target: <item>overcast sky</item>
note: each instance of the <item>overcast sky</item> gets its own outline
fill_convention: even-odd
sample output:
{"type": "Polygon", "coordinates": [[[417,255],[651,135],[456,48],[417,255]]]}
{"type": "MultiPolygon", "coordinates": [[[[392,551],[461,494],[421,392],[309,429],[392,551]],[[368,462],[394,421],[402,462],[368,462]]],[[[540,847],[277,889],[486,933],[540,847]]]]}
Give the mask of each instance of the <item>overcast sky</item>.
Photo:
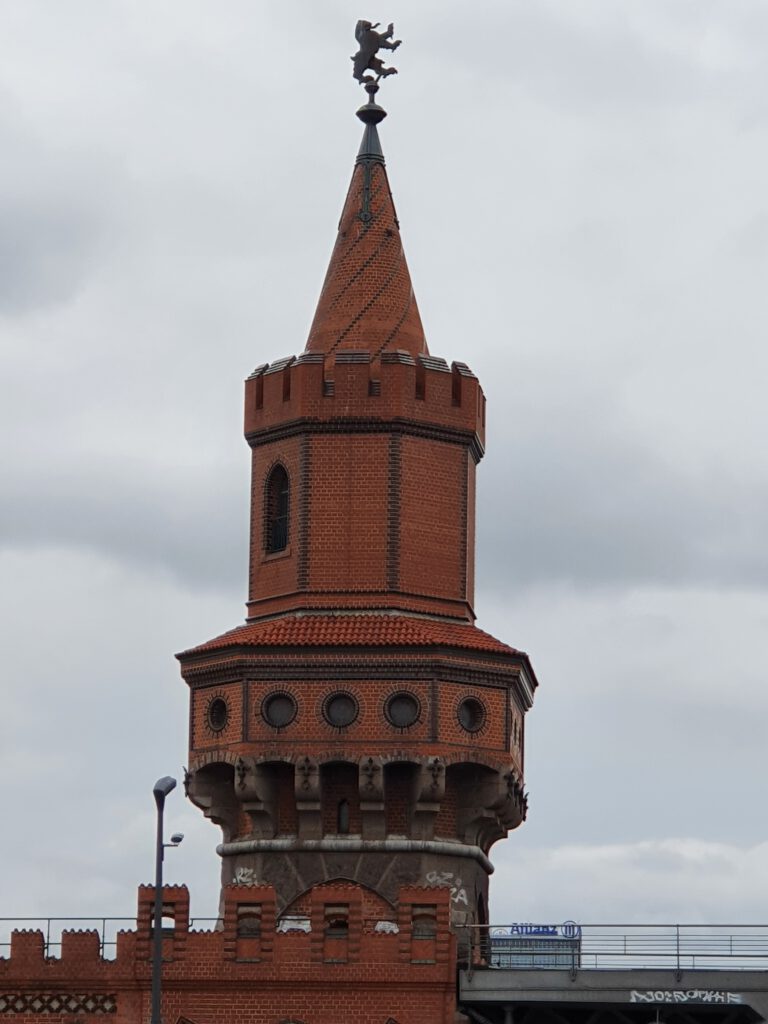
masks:
{"type": "MultiPolygon", "coordinates": [[[[768,921],[767,772],[768,382],[768,4],[760,0],[482,0],[472,5],[396,0],[375,11],[344,0],[261,3],[203,0],[7,0],[0,9],[0,308],[3,449],[0,578],[4,641],[0,760],[3,819],[0,914],[133,914],[136,885],[153,877],[153,781],[186,763],[187,694],[172,654],[241,622],[246,586],[249,459],[242,435],[242,380],[255,365],[303,349],[361,133],[353,112],[363,99],[349,72],[357,17],[394,22],[404,43],[379,97],[390,113],[381,133],[415,288],[431,353],[471,364],[489,397],[488,453],[479,470],[477,624],[530,654],[542,682],[526,733],[530,821],[493,850],[492,916],[495,920],[768,921]]],[[[193,914],[212,915],[218,896],[217,831],[176,793],[168,801],[169,826],[187,837],[167,859],[168,876],[191,885],[193,914]]]]}

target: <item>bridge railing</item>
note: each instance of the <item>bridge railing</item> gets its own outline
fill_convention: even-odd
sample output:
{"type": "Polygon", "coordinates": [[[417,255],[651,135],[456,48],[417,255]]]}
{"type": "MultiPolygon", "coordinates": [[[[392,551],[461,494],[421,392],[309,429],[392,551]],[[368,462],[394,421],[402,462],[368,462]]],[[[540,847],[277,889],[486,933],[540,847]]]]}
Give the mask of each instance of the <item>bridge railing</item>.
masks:
{"type": "Polygon", "coordinates": [[[768,925],[638,924],[581,924],[567,922],[563,925],[532,925],[524,924],[480,926],[471,929],[472,963],[476,966],[525,970],[538,969],[668,969],[677,970],[768,970],[768,925]]]}

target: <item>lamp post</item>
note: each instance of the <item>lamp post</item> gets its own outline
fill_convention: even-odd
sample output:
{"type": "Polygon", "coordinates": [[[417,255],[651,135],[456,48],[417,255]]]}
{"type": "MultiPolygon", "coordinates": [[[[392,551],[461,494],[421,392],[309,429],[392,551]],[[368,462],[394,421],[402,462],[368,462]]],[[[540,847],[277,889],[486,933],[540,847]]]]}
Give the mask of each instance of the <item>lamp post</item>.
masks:
{"type": "Polygon", "coordinates": [[[162,898],[164,849],[163,834],[163,816],[165,800],[176,786],[176,779],[166,775],[156,782],[153,790],[157,811],[156,858],[153,945],[151,1008],[151,1024],[161,1024],[161,980],[162,958],[162,898]]]}

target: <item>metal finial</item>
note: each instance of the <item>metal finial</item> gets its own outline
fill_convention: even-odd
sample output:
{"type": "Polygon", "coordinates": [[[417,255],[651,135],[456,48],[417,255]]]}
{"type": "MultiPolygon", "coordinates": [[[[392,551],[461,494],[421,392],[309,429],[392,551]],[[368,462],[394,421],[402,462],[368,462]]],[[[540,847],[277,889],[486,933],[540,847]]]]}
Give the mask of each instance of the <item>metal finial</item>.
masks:
{"type": "Polygon", "coordinates": [[[353,64],[353,77],[366,87],[372,104],[380,79],[398,73],[395,67],[385,67],[384,62],[376,56],[380,49],[396,50],[401,44],[401,40],[393,40],[394,27],[391,22],[386,32],[382,33],[376,31],[380,23],[373,24],[364,20],[359,20],[356,25],[355,36],[360,47],[357,53],[351,57],[353,64]],[[367,70],[374,74],[366,74],[367,70]]]}

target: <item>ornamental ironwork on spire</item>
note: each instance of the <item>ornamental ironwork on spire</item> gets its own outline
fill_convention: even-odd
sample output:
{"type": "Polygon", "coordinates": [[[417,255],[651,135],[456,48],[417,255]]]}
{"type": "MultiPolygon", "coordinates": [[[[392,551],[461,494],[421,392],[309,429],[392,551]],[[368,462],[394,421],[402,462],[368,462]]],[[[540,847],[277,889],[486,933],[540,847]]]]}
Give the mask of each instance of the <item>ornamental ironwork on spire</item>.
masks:
{"type": "Polygon", "coordinates": [[[384,155],[377,128],[387,113],[376,101],[380,80],[398,72],[376,55],[381,48],[395,50],[402,42],[392,39],[395,30],[391,24],[385,33],[376,32],[377,24],[359,20],[355,33],[360,49],[352,58],[354,76],[365,88],[369,100],[356,113],[365,126],[350,186],[339,224],[338,234],[305,349],[332,357],[342,350],[364,351],[377,360],[384,352],[402,350],[413,356],[429,354],[400,235],[400,229],[386,171],[384,155]]]}

